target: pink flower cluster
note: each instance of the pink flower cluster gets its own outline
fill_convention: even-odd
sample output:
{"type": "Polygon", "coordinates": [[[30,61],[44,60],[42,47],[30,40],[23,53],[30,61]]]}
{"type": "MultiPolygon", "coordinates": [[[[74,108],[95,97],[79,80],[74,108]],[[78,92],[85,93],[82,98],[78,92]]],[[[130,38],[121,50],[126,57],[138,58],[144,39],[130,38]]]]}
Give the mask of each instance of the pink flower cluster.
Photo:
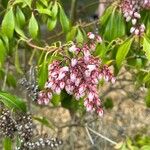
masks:
{"type": "Polygon", "coordinates": [[[39,93],[39,97],[38,102],[40,104],[48,104],[48,103],[52,97],[52,93],[60,94],[62,90],[65,90],[69,95],[73,95],[76,100],[78,100],[82,98],[84,99],[84,107],[85,105],[87,111],[91,112],[95,112],[100,116],[104,115],[103,114],[103,110],[101,106],[101,102],[99,96],[98,86],[100,80],[111,81],[113,84],[115,81],[115,79],[109,69],[108,66],[102,64],[100,60],[91,54],[94,49],[95,49],[96,43],[101,43],[102,41],[101,37],[90,32],[86,35],[88,36],[90,42],[87,43],[82,46],[84,47],[78,47],[74,44],[70,47],[68,49],[73,55],[73,57],[69,58],[68,59],[65,63],[61,61],[55,61],[51,64],[49,65],[48,72],[48,80],[45,84],[45,90],[44,90],[39,93]]]}
{"type": "Polygon", "coordinates": [[[144,7],[142,8],[149,9],[150,9],[150,0],[143,0],[142,6],[144,7]]]}
{"type": "Polygon", "coordinates": [[[143,0],[142,1],[136,0],[123,0],[122,4],[121,5],[122,11],[127,22],[131,21],[132,25],[133,25],[130,30],[130,34],[131,33],[135,35],[141,36],[145,31],[145,25],[143,24],[141,24],[138,22],[141,17],[140,12],[140,11],[142,7],[142,3],[144,7],[144,5],[143,0]]]}

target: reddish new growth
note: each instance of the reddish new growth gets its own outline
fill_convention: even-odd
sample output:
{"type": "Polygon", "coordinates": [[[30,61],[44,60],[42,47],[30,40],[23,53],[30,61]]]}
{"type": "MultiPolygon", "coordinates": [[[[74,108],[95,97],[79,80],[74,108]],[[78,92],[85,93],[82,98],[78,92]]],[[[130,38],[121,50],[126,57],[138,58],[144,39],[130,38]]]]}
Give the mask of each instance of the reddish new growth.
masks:
{"type": "Polygon", "coordinates": [[[96,57],[95,57],[91,54],[94,49],[95,51],[95,47],[97,43],[101,43],[102,41],[101,37],[90,32],[91,33],[88,33],[89,42],[85,44],[80,48],[75,45],[73,45],[67,50],[69,51],[73,54],[72,58],[68,59],[69,64],[62,65],[62,61],[55,61],[51,64],[49,65],[48,72],[49,72],[48,76],[48,80],[45,84],[45,90],[41,91],[39,94],[38,103],[41,104],[48,104],[50,100],[51,98],[52,100],[52,93],[60,94],[62,90],[65,90],[68,94],[73,95],[76,100],[78,100],[81,98],[85,99],[84,100],[84,107],[85,105],[87,111],[92,112],[96,112],[99,116],[103,116],[103,111],[101,106],[101,102],[99,96],[98,85],[100,80],[111,81],[113,84],[115,81],[115,79],[106,65],[102,65],[101,61],[96,57]]]}

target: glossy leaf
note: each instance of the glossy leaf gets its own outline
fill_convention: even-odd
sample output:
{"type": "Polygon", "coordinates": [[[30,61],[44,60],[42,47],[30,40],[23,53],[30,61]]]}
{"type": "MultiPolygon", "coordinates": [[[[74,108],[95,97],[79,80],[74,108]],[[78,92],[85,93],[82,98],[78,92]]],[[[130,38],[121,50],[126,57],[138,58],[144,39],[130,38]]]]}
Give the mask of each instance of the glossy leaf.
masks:
{"type": "Polygon", "coordinates": [[[63,31],[64,33],[65,31],[65,33],[69,31],[70,29],[70,24],[69,20],[64,11],[61,6],[60,8],[59,6],[59,9],[60,21],[63,31]]]}
{"type": "Polygon", "coordinates": [[[118,49],[116,57],[116,61],[118,68],[120,68],[122,64],[122,63],[125,59],[130,49],[133,39],[134,38],[130,38],[126,40],[118,49]]]}
{"type": "Polygon", "coordinates": [[[143,50],[144,50],[148,60],[150,60],[150,41],[145,35],[143,42],[143,50]]]}
{"type": "Polygon", "coordinates": [[[22,11],[19,7],[17,7],[16,14],[16,21],[19,27],[23,27],[25,24],[25,17],[22,11]]]}
{"type": "Polygon", "coordinates": [[[2,22],[2,32],[7,36],[10,38],[14,37],[13,36],[15,25],[15,21],[14,17],[13,8],[9,8],[11,9],[6,13],[2,22]]]}
{"type": "Polygon", "coordinates": [[[57,23],[57,19],[55,18],[56,19],[48,18],[47,22],[47,26],[50,31],[54,29],[55,28],[57,23]]]}
{"type": "Polygon", "coordinates": [[[33,12],[32,15],[29,21],[29,27],[28,25],[29,31],[29,32],[32,38],[36,38],[38,34],[38,28],[39,30],[37,20],[35,18],[33,12]]]}
{"type": "Polygon", "coordinates": [[[23,112],[26,112],[26,105],[24,101],[17,97],[8,93],[0,91],[0,101],[5,105],[11,109],[19,110],[23,112]]]}

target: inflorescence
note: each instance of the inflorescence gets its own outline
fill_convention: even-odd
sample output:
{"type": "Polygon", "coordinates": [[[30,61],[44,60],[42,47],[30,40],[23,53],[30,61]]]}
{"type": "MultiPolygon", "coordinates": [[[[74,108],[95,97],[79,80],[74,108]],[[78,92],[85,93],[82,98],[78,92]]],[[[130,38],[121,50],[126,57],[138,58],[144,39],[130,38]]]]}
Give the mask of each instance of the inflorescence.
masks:
{"type": "Polygon", "coordinates": [[[22,114],[22,113],[12,116],[11,112],[7,109],[6,108],[2,108],[2,109],[0,117],[0,135],[1,133],[4,137],[8,137],[13,140],[16,134],[17,136],[18,137],[20,142],[19,146],[16,147],[16,150],[40,150],[48,148],[51,149],[55,148],[62,144],[62,141],[56,138],[43,138],[41,137],[35,140],[34,137],[34,128],[35,128],[33,123],[31,114],[22,114]]]}
{"type": "Polygon", "coordinates": [[[122,0],[121,4],[121,8],[124,15],[125,20],[126,18],[126,22],[127,22],[131,21],[132,25],[132,27],[130,29],[130,33],[134,34],[135,35],[141,36],[145,31],[145,25],[142,23],[140,21],[141,16],[140,11],[143,9],[150,9],[150,0],[122,0]]]}
{"type": "Polygon", "coordinates": [[[113,84],[115,81],[115,79],[109,69],[107,65],[103,65],[101,61],[98,57],[93,56],[92,53],[95,51],[97,43],[101,43],[102,42],[102,38],[101,37],[90,32],[87,35],[88,38],[88,42],[84,44],[81,48],[75,44],[73,44],[67,49],[67,53],[70,53],[69,57],[65,57],[65,54],[64,57],[64,61],[53,61],[48,67],[48,80],[45,84],[45,89],[39,92],[38,99],[38,104],[42,104],[47,105],[52,98],[54,93],[59,94],[60,94],[62,90],[65,90],[68,94],[73,96],[76,100],[78,100],[82,98],[84,99],[84,107],[85,105],[87,111],[91,112],[95,112],[100,116],[104,115],[103,114],[103,110],[101,106],[101,101],[99,97],[99,93],[98,89],[99,81],[103,80],[107,81],[111,81],[113,84]]]}

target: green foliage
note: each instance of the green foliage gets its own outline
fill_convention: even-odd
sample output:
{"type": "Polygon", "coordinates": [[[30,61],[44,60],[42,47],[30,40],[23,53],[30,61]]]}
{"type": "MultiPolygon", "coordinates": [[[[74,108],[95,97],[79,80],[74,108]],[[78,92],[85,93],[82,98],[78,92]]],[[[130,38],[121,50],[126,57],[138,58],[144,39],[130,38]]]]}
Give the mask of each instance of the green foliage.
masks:
{"type": "Polygon", "coordinates": [[[109,41],[111,41],[119,37],[121,37],[125,35],[125,23],[122,15],[121,10],[117,10],[116,7],[111,6],[111,7],[108,8],[101,20],[102,28],[104,28],[104,30],[102,30],[102,33],[105,39],[109,41]],[[106,27],[103,27],[104,26],[106,27]]]}
{"type": "Polygon", "coordinates": [[[126,42],[125,40],[123,44],[121,44],[121,45],[118,49],[116,57],[116,61],[118,68],[120,68],[128,53],[130,49],[133,39],[134,38],[130,38],[126,40],[126,42]]]}
{"type": "Polygon", "coordinates": [[[4,138],[3,142],[3,146],[4,150],[12,150],[12,140],[9,138],[4,138]]]}
{"type": "Polygon", "coordinates": [[[110,98],[106,98],[104,102],[104,107],[107,109],[112,109],[114,105],[112,99],[110,98]]]}
{"type": "Polygon", "coordinates": [[[15,21],[14,14],[12,6],[5,15],[3,20],[2,23],[2,32],[7,36],[10,38],[14,37],[13,36],[15,25],[15,21]]]}
{"type": "Polygon", "coordinates": [[[60,5],[59,6],[59,12],[60,22],[63,30],[66,34],[70,29],[70,22],[64,11],[60,5]]]}
{"type": "Polygon", "coordinates": [[[36,38],[38,34],[38,27],[39,29],[37,21],[33,13],[32,13],[31,17],[29,21],[29,27],[28,25],[29,30],[29,34],[30,34],[32,38],[36,38]]]}
{"type": "Polygon", "coordinates": [[[16,23],[20,28],[24,27],[24,26],[26,22],[25,21],[25,17],[22,11],[19,7],[17,7],[16,12],[16,23]]]}
{"type": "Polygon", "coordinates": [[[0,38],[0,51],[1,49],[0,54],[0,66],[2,66],[5,60],[6,56],[6,49],[2,40],[0,38]]]}
{"type": "Polygon", "coordinates": [[[6,105],[4,106],[6,106],[11,109],[15,110],[19,110],[23,112],[26,112],[26,106],[25,102],[21,99],[15,96],[5,92],[0,91],[0,101],[6,105]]]}
{"type": "Polygon", "coordinates": [[[150,107],[150,89],[148,89],[145,99],[146,105],[148,107],[150,107]]]}
{"type": "Polygon", "coordinates": [[[149,61],[150,61],[150,41],[145,35],[143,42],[143,50],[144,50],[149,61]]]}
{"type": "Polygon", "coordinates": [[[33,119],[37,121],[43,125],[51,129],[54,129],[54,125],[45,117],[34,117],[33,119]]]}

